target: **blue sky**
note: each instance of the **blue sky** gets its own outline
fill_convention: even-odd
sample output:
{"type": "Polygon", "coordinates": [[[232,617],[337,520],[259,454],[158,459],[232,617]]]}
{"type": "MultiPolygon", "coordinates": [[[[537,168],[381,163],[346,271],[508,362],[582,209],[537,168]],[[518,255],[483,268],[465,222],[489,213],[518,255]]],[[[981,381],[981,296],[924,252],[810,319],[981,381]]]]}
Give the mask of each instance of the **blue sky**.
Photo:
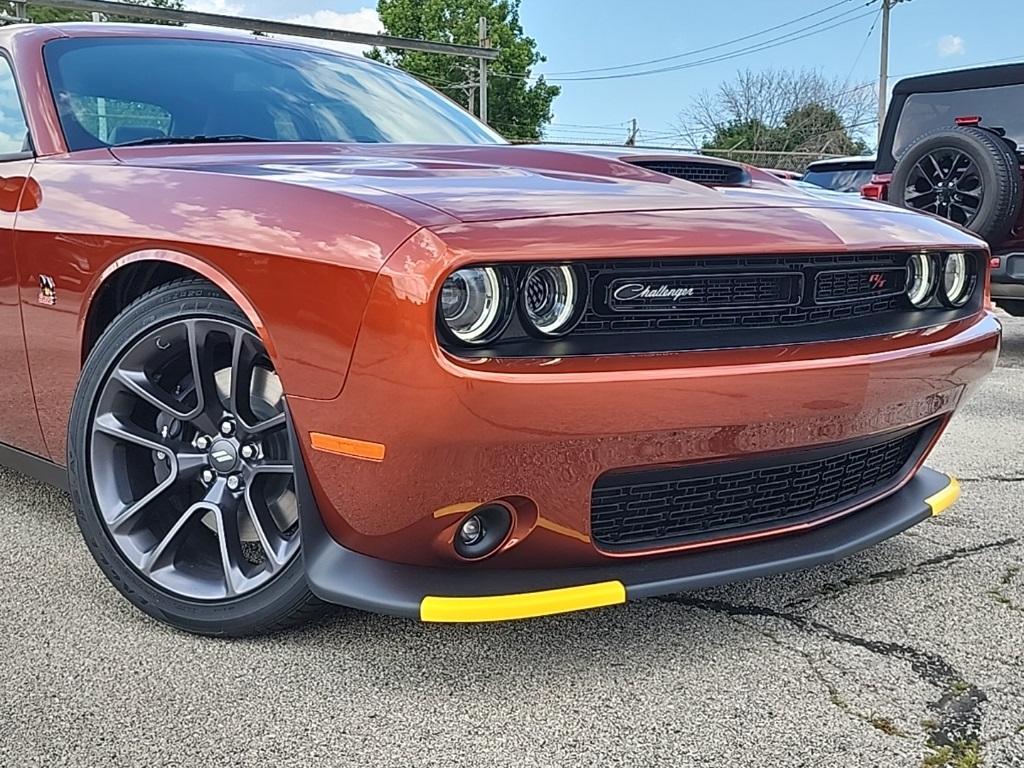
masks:
{"type": "MultiPolygon", "coordinates": [[[[830,10],[747,41],[653,65],[589,74],[608,75],[694,62],[731,53],[820,22],[838,25],[797,40],[738,57],[645,76],[592,81],[562,81],[563,92],[554,103],[555,120],[548,135],[553,139],[622,141],[628,120],[638,119],[643,142],[669,144],[682,112],[701,91],[710,90],[743,68],[814,68],[857,85],[877,80],[879,44],[878,0],[734,0],[724,2],[690,0],[522,0],[521,17],[525,31],[537,40],[539,49],[549,59],[535,71],[551,74],[628,64],[685,53],[724,43],[835,5],[830,10]]],[[[1024,60],[1024,39],[1010,19],[1020,19],[1020,0],[906,0],[893,9],[889,71],[897,76],[1004,60],[1024,60]]],[[[374,1],[366,0],[186,0],[190,8],[281,19],[378,32],[374,1]]]]}

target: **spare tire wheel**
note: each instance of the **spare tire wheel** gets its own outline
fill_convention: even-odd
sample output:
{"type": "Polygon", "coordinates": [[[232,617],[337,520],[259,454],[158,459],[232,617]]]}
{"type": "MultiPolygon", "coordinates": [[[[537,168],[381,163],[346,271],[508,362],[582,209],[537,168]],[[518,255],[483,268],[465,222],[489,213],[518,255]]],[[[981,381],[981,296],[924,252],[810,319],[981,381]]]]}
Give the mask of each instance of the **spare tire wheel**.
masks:
{"type": "Polygon", "coordinates": [[[996,244],[1005,239],[1020,213],[1022,201],[1020,164],[1016,155],[1002,138],[988,130],[971,126],[957,126],[928,133],[912,144],[897,162],[892,178],[889,199],[899,206],[939,215],[971,230],[991,244],[996,244]]]}

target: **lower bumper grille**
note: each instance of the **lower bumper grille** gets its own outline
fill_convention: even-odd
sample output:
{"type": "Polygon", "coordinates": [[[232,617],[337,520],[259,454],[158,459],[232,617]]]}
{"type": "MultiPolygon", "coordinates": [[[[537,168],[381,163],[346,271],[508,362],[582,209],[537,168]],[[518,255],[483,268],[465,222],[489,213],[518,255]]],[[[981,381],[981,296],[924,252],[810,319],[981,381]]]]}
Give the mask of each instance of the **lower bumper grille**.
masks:
{"type": "Polygon", "coordinates": [[[592,491],[591,530],[594,541],[605,550],[649,549],[750,534],[819,520],[874,499],[896,488],[907,477],[939,426],[935,424],[865,440],[752,460],[711,462],[681,467],[609,473],[599,478],[592,491]]]}

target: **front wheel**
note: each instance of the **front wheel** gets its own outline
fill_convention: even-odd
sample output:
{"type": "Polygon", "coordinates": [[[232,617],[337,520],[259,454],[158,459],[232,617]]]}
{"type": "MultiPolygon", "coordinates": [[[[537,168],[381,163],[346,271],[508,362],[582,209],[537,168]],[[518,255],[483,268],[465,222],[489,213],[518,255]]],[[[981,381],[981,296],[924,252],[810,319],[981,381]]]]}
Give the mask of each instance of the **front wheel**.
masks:
{"type": "Polygon", "coordinates": [[[211,635],[246,635],[270,631],[301,621],[322,607],[308,590],[300,551],[294,465],[282,387],[261,341],[239,308],[208,282],[184,279],[155,289],[126,308],[103,333],[86,362],[73,404],[68,441],[68,469],[76,515],[85,541],[104,573],[123,595],[147,614],[181,629],[211,635]]]}

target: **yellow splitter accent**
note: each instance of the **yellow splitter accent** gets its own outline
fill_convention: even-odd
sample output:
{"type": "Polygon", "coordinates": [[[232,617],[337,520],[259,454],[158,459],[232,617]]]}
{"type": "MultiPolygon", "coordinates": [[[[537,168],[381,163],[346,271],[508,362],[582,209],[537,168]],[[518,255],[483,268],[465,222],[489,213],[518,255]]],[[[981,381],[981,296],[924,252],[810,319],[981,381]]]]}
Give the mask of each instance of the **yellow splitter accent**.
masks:
{"type": "Polygon", "coordinates": [[[529,618],[626,603],[626,593],[624,585],[617,580],[586,585],[526,593],[492,596],[470,597],[449,597],[427,596],[420,603],[420,617],[423,622],[489,622],[529,618]]]}
{"type": "Polygon", "coordinates": [[[949,507],[959,498],[961,491],[961,487],[959,482],[954,476],[949,476],[949,483],[944,489],[929,497],[925,501],[930,508],[933,516],[938,515],[949,507]]]}

